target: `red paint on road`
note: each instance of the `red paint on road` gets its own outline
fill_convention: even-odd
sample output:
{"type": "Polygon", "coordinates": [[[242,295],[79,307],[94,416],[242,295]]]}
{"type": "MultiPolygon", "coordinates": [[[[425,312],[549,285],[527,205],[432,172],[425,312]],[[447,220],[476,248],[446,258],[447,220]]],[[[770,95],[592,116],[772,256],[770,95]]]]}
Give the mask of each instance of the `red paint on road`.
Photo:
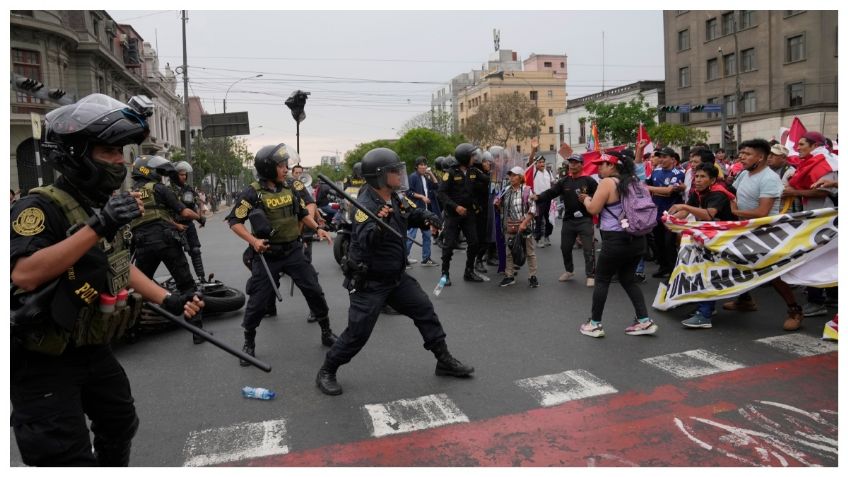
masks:
{"type": "Polygon", "coordinates": [[[643,466],[837,465],[836,445],[838,353],[822,355],[762,365],[658,387],[649,392],[629,392],[579,400],[552,407],[400,435],[329,446],[235,463],[244,466],[618,466],[634,465],[643,466]],[[820,438],[811,440],[798,439],[799,435],[820,438]]]}

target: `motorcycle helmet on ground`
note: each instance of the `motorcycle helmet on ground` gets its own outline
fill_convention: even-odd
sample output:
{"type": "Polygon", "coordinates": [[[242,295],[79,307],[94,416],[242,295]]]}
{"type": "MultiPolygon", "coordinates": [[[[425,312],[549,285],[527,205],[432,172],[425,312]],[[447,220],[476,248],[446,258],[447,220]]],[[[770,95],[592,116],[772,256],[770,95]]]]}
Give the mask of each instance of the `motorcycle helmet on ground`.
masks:
{"type": "Polygon", "coordinates": [[[277,166],[280,164],[286,164],[287,168],[292,168],[300,163],[300,159],[298,153],[292,148],[283,143],[275,145],[263,146],[255,155],[254,164],[258,178],[273,181],[280,184],[277,174],[277,166]]]}
{"type": "Polygon", "coordinates": [[[405,165],[396,153],[390,149],[386,148],[375,148],[364,155],[362,162],[362,174],[368,184],[375,188],[391,187],[395,190],[408,190],[408,178],[405,165]],[[396,186],[390,186],[387,182],[387,174],[391,172],[399,174],[401,178],[400,185],[396,186]]]}
{"type": "Polygon", "coordinates": [[[460,165],[467,167],[473,164],[473,159],[479,160],[481,156],[481,151],[479,147],[469,143],[461,143],[456,147],[454,156],[460,165]]]}
{"type": "Polygon", "coordinates": [[[92,159],[92,151],[95,145],[121,147],[131,144],[140,144],[149,134],[149,126],[146,119],[152,112],[152,103],[145,96],[134,97],[132,103],[144,107],[135,108],[100,93],[87,96],[73,104],[60,107],[46,114],[43,127],[44,139],[41,145],[42,156],[76,188],[84,200],[94,207],[100,207],[106,203],[113,192],[122,185],[127,172],[126,164],[108,164],[92,159]]]}

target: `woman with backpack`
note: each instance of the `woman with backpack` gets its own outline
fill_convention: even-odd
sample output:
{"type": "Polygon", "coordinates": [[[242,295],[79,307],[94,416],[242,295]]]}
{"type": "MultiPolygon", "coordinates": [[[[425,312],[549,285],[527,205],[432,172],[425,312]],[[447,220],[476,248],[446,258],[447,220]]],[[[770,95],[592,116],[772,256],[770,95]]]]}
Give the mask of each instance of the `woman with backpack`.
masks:
{"type": "Polygon", "coordinates": [[[650,231],[651,218],[655,219],[656,209],[645,186],[636,178],[634,162],[620,153],[610,152],[592,162],[598,164],[598,173],[602,178],[594,195],[580,194],[578,198],[591,215],[600,214],[600,228],[602,240],[602,247],[596,266],[591,318],[579,328],[583,335],[599,338],[605,336],[601,320],[611,280],[615,274],[634,307],[636,317],[633,323],[624,330],[627,335],[642,335],[655,333],[658,327],[648,316],[643,294],[635,279],[636,268],[646,251],[646,233],[650,231]]]}

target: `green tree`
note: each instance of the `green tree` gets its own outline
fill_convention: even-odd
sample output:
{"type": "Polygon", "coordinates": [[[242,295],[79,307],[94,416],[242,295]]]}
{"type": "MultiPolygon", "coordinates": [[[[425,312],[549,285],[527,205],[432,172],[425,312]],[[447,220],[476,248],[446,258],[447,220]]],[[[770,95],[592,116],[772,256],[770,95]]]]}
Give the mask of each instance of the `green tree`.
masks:
{"type": "Polygon", "coordinates": [[[399,136],[402,136],[414,129],[423,128],[438,132],[446,136],[452,133],[452,128],[453,120],[452,115],[448,112],[440,112],[432,110],[417,115],[405,123],[399,131],[399,136]]]}
{"type": "Polygon", "coordinates": [[[414,167],[414,162],[417,157],[424,156],[431,162],[438,156],[445,156],[453,154],[456,144],[452,142],[449,138],[442,134],[429,129],[417,128],[409,131],[400,138],[395,144],[393,150],[398,153],[402,161],[406,163],[407,170],[411,172],[414,167]]]}
{"type": "Polygon", "coordinates": [[[394,149],[394,144],[398,141],[394,140],[379,139],[374,141],[358,144],[354,149],[349,151],[345,154],[345,158],[344,162],[347,167],[352,170],[353,165],[357,162],[360,162],[365,154],[372,149],[382,147],[394,149]]]}
{"type": "Polygon", "coordinates": [[[632,99],[628,102],[620,103],[610,103],[595,101],[588,101],[584,106],[589,113],[588,120],[596,123],[601,140],[610,140],[615,144],[622,144],[635,142],[640,121],[648,128],[656,124],[654,120],[656,109],[649,106],[641,94],[636,98],[632,99]]]}
{"type": "Polygon", "coordinates": [[[529,137],[534,137],[538,135],[543,119],[541,110],[528,98],[516,92],[497,95],[487,102],[483,103],[474,114],[467,118],[465,125],[461,130],[464,135],[473,141],[483,145],[498,145],[505,146],[511,141],[521,141],[529,137]]]}
{"type": "Polygon", "coordinates": [[[653,141],[657,145],[682,147],[691,146],[700,142],[707,142],[709,135],[706,131],[674,123],[662,123],[648,128],[648,132],[653,141]]]}

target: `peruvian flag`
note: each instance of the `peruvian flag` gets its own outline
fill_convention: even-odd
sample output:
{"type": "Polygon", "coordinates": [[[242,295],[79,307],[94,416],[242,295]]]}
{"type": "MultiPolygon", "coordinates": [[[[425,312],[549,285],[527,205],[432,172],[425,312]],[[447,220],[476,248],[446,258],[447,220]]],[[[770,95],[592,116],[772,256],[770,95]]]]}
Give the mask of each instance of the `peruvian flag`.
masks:
{"type": "Polygon", "coordinates": [[[619,146],[611,147],[603,150],[603,152],[599,150],[592,151],[588,151],[582,155],[583,157],[583,164],[582,176],[591,176],[597,174],[598,166],[591,161],[593,161],[600,158],[603,153],[616,152],[622,152],[626,147],[624,144],[619,146]]]}
{"type": "Polygon", "coordinates": [[[638,131],[637,136],[637,143],[644,139],[648,142],[643,151],[643,155],[652,154],[654,150],[654,145],[643,123],[640,122],[638,131]]]}
{"type": "Polygon", "coordinates": [[[790,180],[789,185],[795,189],[804,190],[809,190],[816,181],[827,174],[838,170],[837,157],[832,154],[825,146],[820,146],[812,151],[808,157],[796,166],[796,172],[790,180]]]}
{"type": "Polygon", "coordinates": [[[799,119],[796,117],[794,118],[783,145],[789,149],[789,157],[798,156],[798,150],[797,145],[799,141],[807,131],[799,119]]]}

